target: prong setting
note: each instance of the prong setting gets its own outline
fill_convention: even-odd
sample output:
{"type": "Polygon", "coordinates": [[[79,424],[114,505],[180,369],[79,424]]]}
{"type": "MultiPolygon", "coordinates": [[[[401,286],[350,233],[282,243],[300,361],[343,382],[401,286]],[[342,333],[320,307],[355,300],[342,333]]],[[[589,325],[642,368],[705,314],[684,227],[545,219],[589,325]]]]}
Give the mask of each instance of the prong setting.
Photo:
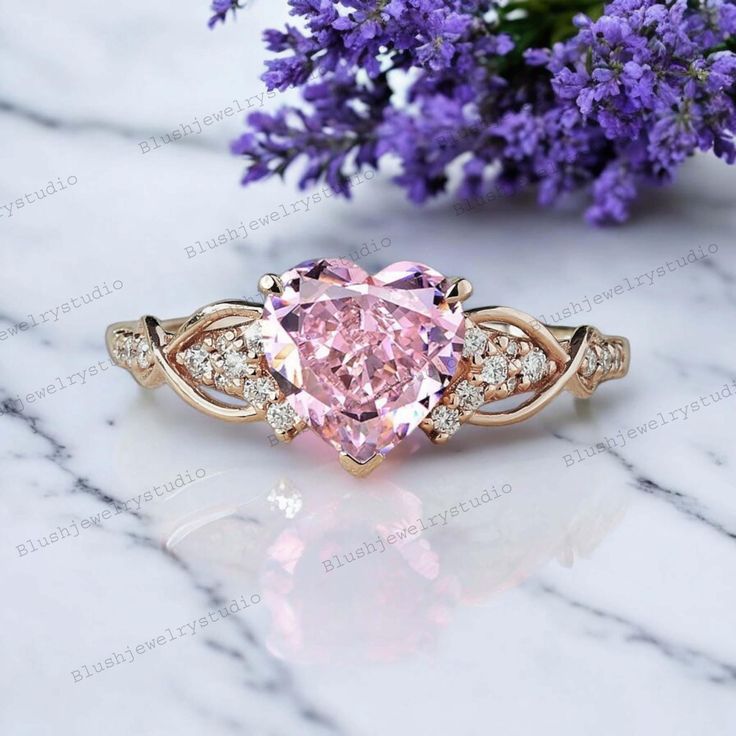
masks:
{"type": "Polygon", "coordinates": [[[445,295],[446,301],[450,304],[466,301],[473,294],[473,288],[471,282],[464,278],[456,277],[451,279],[451,283],[449,288],[445,295]]]}
{"type": "Polygon", "coordinates": [[[378,467],[384,459],[383,455],[376,453],[362,464],[346,453],[342,452],[339,455],[339,461],[342,467],[352,475],[359,478],[365,477],[378,467]]]}
{"type": "Polygon", "coordinates": [[[272,295],[280,295],[284,293],[284,286],[279,276],[275,274],[267,273],[260,277],[258,284],[258,291],[265,297],[272,295]]]}

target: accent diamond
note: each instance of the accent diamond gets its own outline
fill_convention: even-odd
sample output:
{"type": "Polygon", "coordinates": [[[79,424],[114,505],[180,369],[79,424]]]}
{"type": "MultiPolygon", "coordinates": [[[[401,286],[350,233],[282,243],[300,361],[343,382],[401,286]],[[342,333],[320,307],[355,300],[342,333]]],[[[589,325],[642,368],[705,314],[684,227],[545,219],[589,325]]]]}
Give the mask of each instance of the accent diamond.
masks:
{"type": "Polygon", "coordinates": [[[582,375],[587,378],[592,376],[595,372],[598,363],[596,354],[592,347],[588,347],[583,360],[581,368],[582,375]]]}
{"type": "Polygon", "coordinates": [[[115,346],[115,354],[116,358],[120,364],[130,366],[134,358],[135,350],[134,337],[130,334],[123,334],[119,336],[115,346]]]}
{"type": "Polygon", "coordinates": [[[255,320],[249,324],[245,330],[245,343],[248,353],[256,357],[263,355],[264,351],[262,324],[261,320],[255,320]]]}
{"type": "Polygon", "coordinates": [[[230,333],[224,333],[218,337],[215,343],[215,347],[220,354],[224,355],[238,350],[237,344],[230,333]]]}
{"type": "Polygon", "coordinates": [[[433,410],[431,416],[435,430],[438,434],[451,436],[460,428],[460,416],[458,411],[441,404],[433,410]]]}
{"type": "Polygon", "coordinates": [[[481,387],[475,385],[466,380],[462,380],[455,388],[455,394],[458,400],[460,407],[465,410],[473,411],[479,407],[484,403],[484,393],[481,387]]]}
{"type": "Polygon", "coordinates": [[[200,346],[189,348],[183,352],[182,357],[185,366],[195,380],[211,380],[213,370],[210,358],[210,354],[200,346]]]}
{"type": "Polygon", "coordinates": [[[152,356],[150,346],[146,338],[139,335],[136,340],[134,349],[135,355],[135,361],[140,369],[145,369],[149,367],[152,361],[152,356]]]}
{"type": "Polygon", "coordinates": [[[277,431],[286,432],[291,429],[296,425],[298,418],[294,410],[289,404],[283,402],[278,404],[271,404],[268,409],[266,414],[266,418],[271,427],[277,431]]]}
{"type": "Polygon", "coordinates": [[[488,383],[495,386],[500,384],[508,377],[508,362],[503,356],[495,355],[484,360],[481,372],[481,378],[488,383]]]}
{"type": "Polygon", "coordinates": [[[487,343],[487,335],[483,330],[477,327],[472,327],[466,331],[465,335],[463,351],[463,357],[470,357],[482,354],[486,347],[487,343]]]}
{"type": "Polygon", "coordinates": [[[269,376],[245,380],[243,395],[245,399],[252,405],[257,408],[262,409],[269,403],[277,399],[278,395],[278,387],[275,381],[269,376]]]}
{"type": "Polygon", "coordinates": [[[222,373],[228,381],[237,383],[250,372],[250,367],[244,354],[233,351],[226,352],[222,359],[222,373]]]}
{"type": "Polygon", "coordinates": [[[603,345],[601,348],[601,365],[604,373],[608,373],[611,369],[613,362],[613,356],[611,346],[607,345],[603,345]]]}
{"type": "Polygon", "coordinates": [[[523,377],[533,384],[539,382],[545,374],[547,359],[545,353],[537,348],[535,348],[522,358],[521,365],[522,373],[523,377]]]}

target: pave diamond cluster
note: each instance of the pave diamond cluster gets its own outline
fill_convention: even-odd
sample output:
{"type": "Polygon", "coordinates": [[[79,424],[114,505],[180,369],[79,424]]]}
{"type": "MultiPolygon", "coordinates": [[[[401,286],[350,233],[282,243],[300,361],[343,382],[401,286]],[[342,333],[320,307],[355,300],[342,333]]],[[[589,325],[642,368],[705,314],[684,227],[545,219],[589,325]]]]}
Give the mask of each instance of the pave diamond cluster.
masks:
{"type": "Polygon", "coordinates": [[[480,327],[469,321],[466,329],[463,350],[463,364],[459,373],[461,378],[445,392],[442,403],[433,410],[423,426],[433,440],[439,442],[445,441],[485,403],[541,388],[558,370],[559,366],[539,347],[530,338],[513,336],[501,331],[480,327]]]}
{"type": "Polygon", "coordinates": [[[591,385],[613,378],[620,372],[624,365],[624,346],[617,342],[610,342],[600,339],[594,339],[586,350],[582,363],[579,370],[579,375],[591,385]]]}
{"type": "Polygon", "coordinates": [[[299,419],[291,407],[283,401],[283,396],[276,382],[269,372],[263,361],[262,325],[260,321],[252,321],[248,325],[209,332],[177,353],[176,361],[187,373],[194,383],[204,385],[243,399],[264,415],[280,439],[289,439],[297,430],[299,419]]]}
{"type": "Polygon", "coordinates": [[[133,370],[144,371],[151,367],[153,363],[151,349],[147,337],[140,333],[127,330],[119,330],[114,333],[112,344],[112,356],[117,365],[133,370]]]}

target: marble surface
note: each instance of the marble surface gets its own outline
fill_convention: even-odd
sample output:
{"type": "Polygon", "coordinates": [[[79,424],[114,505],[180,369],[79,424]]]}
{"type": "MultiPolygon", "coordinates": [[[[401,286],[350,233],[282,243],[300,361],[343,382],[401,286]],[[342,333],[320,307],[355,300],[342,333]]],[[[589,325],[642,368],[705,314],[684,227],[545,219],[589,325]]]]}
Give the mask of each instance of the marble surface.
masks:
{"type": "Polygon", "coordinates": [[[152,3],[3,3],[3,73],[0,77],[0,400],[2,549],[0,627],[0,732],[9,736],[64,734],[430,735],[533,734],[730,734],[736,718],[736,509],[734,487],[736,261],[734,247],[736,172],[708,158],[692,160],[673,189],[648,194],[627,227],[593,231],[580,222],[575,206],[540,212],[526,198],[498,201],[459,216],[450,200],[412,210],[383,175],[356,187],[354,203],[331,200],[246,231],[249,235],[192,258],[189,248],[300,199],[291,182],[239,189],[240,163],[227,153],[227,143],[241,127],[239,112],[145,154],[140,143],[227,107],[273,105],[258,80],[261,28],[285,16],[285,3],[258,3],[235,24],[210,34],[205,2],[152,3]],[[579,301],[582,320],[631,338],[634,360],[628,380],[605,385],[589,403],[563,397],[533,421],[501,430],[466,427],[442,450],[413,434],[368,481],[351,480],[317,438],[303,435],[290,446],[272,446],[265,425],[229,426],[195,413],[167,390],[145,393],[107,360],[102,337],[107,323],[151,312],[162,317],[183,315],[216,298],[252,296],[258,276],[315,255],[343,254],[384,241],[360,262],[371,270],[401,259],[417,259],[473,279],[480,304],[509,304],[554,321],[579,301]],[[406,525],[434,518],[434,527],[380,550],[380,540],[406,525]],[[9,204],[51,183],[56,193],[19,208],[9,204]],[[328,572],[325,561],[360,549],[371,553],[328,572]],[[468,512],[446,514],[462,502],[468,512]]]}

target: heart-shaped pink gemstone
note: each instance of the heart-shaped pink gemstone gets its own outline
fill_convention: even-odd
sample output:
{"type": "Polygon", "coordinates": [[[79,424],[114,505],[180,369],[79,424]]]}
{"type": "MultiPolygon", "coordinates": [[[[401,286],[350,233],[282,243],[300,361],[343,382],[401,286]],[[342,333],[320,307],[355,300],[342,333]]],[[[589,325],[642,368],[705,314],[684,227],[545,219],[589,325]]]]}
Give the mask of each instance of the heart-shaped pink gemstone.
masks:
{"type": "Polygon", "coordinates": [[[293,409],[327,442],[362,464],[378,453],[385,455],[426,418],[455,374],[462,352],[464,321],[461,303],[448,304],[444,296],[451,283],[439,273],[425,265],[407,262],[395,263],[372,277],[356,265],[340,259],[322,259],[302,263],[282,275],[283,295],[269,295],[264,305],[263,320],[264,349],[267,361],[293,409]]]}

